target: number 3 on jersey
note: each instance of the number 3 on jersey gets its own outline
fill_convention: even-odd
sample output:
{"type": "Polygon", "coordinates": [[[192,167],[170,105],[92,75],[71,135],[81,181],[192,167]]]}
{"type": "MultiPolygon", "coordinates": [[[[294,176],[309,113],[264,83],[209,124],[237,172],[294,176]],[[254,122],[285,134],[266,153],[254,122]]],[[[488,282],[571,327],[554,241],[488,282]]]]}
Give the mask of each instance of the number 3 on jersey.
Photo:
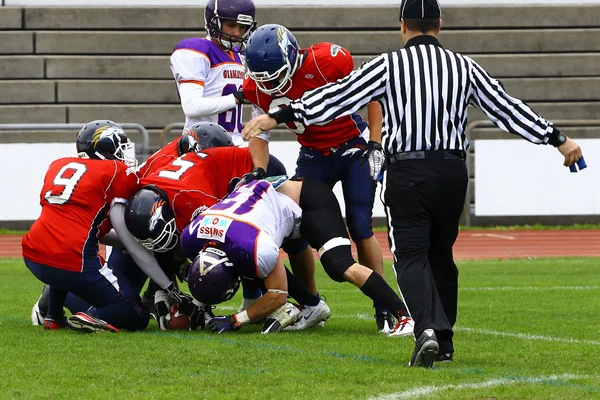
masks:
{"type": "MultiPolygon", "coordinates": [[[[158,173],[158,177],[166,178],[174,180],[179,180],[184,173],[195,165],[193,161],[184,160],[180,157],[173,161],[169,166],[176,167],[178,169],[170,170],[165,168],[158,173]]],[[[204,153],[196,153],[197,156],[202,159],[203,159],[209,156],[204,153]]]]}
{"type": "Polygon", "coordinates": [[[86,166],[82,164],[72,162],[62,167],[54,179],[53,182],[54,187],[45,193],[44,198],[51,204],[64,204],[70,199],[78,182],[87,170],[86,166]]]}
{"type": "MultiPolygon", "coordinates": [[[[241,121],[242,117],[242,105],[240,104],[234,108],[218,115],[218,124],[222,126],[227,132],[242,132],[242,125],[241,121]]],[[[238,91],[238,87],[234,84],[228,84],[224,86],[222,92],[222,96],[226,96],[234,93],[238,91]]]]}

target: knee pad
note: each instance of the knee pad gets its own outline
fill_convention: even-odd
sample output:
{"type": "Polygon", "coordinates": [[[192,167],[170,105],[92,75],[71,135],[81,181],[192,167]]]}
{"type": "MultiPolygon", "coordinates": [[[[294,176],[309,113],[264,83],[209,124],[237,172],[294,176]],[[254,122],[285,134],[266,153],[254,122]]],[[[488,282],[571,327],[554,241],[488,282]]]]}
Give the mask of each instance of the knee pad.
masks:
{"type": "Polygon", "coordinates": [[[349,239],[341,237],[336,237],[325,243],[318,251],[320,259],[325,271],[331,279],[337,282],[345,282],[345,278],[343,276],[346,270],[356,263],[351,254],[351,243],[349,239]]]}

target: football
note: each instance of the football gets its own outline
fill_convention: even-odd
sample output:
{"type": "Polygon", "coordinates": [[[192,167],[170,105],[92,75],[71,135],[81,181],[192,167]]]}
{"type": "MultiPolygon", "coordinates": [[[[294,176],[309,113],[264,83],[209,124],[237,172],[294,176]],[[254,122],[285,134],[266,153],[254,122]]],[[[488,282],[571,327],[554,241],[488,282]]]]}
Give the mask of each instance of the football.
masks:
{"type": "Polygon", "coordinates": [[[182,314],[178,314],[178,305],[171,305],[170,313],[171,315],[171,320],[167,323],[168,329],[173,330],[188,330],[190,327],[190,321],[189,316],[182,314]]]}

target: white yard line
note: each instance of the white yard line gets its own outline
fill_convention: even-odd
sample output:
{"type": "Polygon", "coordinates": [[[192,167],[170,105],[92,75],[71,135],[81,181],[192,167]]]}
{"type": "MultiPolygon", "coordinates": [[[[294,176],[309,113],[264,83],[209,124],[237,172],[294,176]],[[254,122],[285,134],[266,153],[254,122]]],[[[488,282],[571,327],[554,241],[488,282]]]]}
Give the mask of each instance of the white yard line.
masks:
{"type": "Polygon", "coordinates": [[[442,392],[450,390],[481,389],[501,386],[505,386],[521,384],[529,384],[550,383],[554,384],[561,381],[568,381],[588,378],[587,376],[567,374],[557,375],[531,377],[501,378],[491,379],[483,382],[454,384],[437,386],[438,385],[432,385],[417,387],[403,391],[370,398],[372,400],[385,400],[408,399],[414,399],[430,395],[437,392],[442,392]]]}
{"type": "Polygon", "coordinates": [[[506,240],[516,240],[515,236],[497,234],[483,233],[475,233],[470,235],[472,237],[485,237],[496,238],[506,240]]]}
{"type": "Polygon", "coordinates": [[[461,332],[465,332],[504,337],[508,337],[526,340],[535,340],[553,342],[583,344],[594,345],[600,346],[600,341],[596,340],[590,340],[569,338],[565,338],[550,336],[519,333],[506,332],[483,329],[477,329],[458,326],[454,326],[454,331],[461,332]]]}
{"type": "Polygon", "coordinates": [[[542,286],[538,287],[534,286],[511,286],[489,287],[463,287],[459,288],[459,291],[549,291],[556,290],[575,291],[596,290],[600,289],[600,286],[594,285],[588,286],[542,286]]]}

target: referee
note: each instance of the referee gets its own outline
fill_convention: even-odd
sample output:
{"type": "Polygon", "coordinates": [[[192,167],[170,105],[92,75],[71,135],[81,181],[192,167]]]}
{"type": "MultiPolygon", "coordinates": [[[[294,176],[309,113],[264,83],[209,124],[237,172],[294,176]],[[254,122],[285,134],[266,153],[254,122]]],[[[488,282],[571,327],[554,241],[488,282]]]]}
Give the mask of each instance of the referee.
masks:
{"type": "Polygon", "coordinates": [[[401,34],[405,47],[397,51],[378,55],[345,78],[306,93],[287,107],[273,110],[250,121],[242,132],[247,139],[273,128],[279,123],[294,120],[309,125],[322,123],[353,112],[375,99],[381,103],[383,114],[382,145],[371,140],[364,155],[368,159],[372,172],[380,170],[384,157],[388,165],[383,177],[383,197],[388,221],[389,243],[395,259],[394,265],[401,294],[414,321],[415,348],[409,366],[431,367],[435,361],[453,361],[453,328],[457,315],[458,271],[453,259],[452,247],[456,239],[468,182],[465,155],[468,145],[465,135],[467,123],[467,106],[471,104],[481,110],[500,128],[536,144],[552,144],[564,155],[564,166],[570,166],[582,157],[581,148],[549,122],[539,116],[522,101],[508,95],[499,81],[490,77],[483,68],[470,58],[443,48],[437,38],[441,25],[441,11],[437,0],[402,0],[400,8],[401,34]]]}

